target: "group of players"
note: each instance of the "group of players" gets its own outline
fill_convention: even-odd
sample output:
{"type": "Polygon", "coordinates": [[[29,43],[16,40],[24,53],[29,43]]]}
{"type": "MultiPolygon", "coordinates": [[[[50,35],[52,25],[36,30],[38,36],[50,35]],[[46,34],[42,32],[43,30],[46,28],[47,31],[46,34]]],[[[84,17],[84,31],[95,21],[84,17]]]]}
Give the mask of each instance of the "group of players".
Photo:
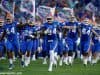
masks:
{"type": "Polygon", "coordinates": [[[9,62],[9,69],[13,69],[14,65],[14,61],[13,60],[14,58],[18,58],[21,59],[21,66],[24,67],[29,65],[31,60],[35,61],[36,59],[36,52],[41,52],[43,59],[43,64],[47,64],[47,58],[49,58],[49,66],[48,71],[52,71],[53,70],[53,66],[57,66],[58,57],[59,55],[59,65],[61,66],[64,64],[73,66],[72,65],[74,60],[76,56],[76,55],[82,57],[83,64],[86,66],[88,61],[90,61],[91,64],[95,64],[99,60],[100,54],[100,30],[99,26],[95,26],[89,23],[89,19],[85,18],[83,22],[80,22],[76,21],[75,16],[71,16],[66,22],[61,23],[57,21],[54,20],[52,16],[47,17],[46,22],[40,25],[35,24],[29,20],[25,23],[24,24],[15,22],[11,16],[6,16],[6,18],[5,20],[1,18],[0,21],[0,57],[1,59],[4,55],[4,53],[7,53],[7,55],[9,62]],[[7,50],[6,51],[6,52],[3,51],[7,50]]]}

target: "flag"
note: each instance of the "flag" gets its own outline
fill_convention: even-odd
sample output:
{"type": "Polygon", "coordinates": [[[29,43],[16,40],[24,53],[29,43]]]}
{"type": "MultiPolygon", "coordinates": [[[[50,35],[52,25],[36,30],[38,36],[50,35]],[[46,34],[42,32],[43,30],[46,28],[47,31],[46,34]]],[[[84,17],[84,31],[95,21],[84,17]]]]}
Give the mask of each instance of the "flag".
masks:
{"type": "Polygon", "coordinates": [[[35,0],[21,0],[21,4],[20,11],[25,12],[31,15],[35,18],[35,0]]]}
{"type": "Polygon", "coordinates": [[[14,17],[14,13],[15,3],[14,1],[6,0],[2,0],[0,6],[1,9],[6,12],[11,14],[12,16],[13,17],[14,17]]]}
{"type": "Polygon", "coordinates": [[[60,10],[59,11],[57,15],[58,16],[61,18],[66,20],[68,18],[72,15],[74,15],[73,9],[69,8],[64,8],[60,10]]]}
{"type": "Polygon", "coordinates": [[[87,10],[91,12],[96,13],[94,12],[98,9],[93,5],[94,4],[90,2],[90,4],[89,2],[85,8],[87,10]]]}
{"type": "Polygon", "coordinates": [[[39,6],[37,9],[37,14],[41,19],[45,21],[45,19],[49,16],[50,16],[54,17],[55,13],[55,7],[53,8],[46,6],[39,6]]]}

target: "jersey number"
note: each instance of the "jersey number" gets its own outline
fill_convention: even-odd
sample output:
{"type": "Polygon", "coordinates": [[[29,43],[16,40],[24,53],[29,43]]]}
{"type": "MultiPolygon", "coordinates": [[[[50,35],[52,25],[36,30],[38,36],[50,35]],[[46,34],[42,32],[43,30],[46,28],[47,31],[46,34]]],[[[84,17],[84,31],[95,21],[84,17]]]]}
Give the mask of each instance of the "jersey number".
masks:
{"type": "Polygon", "coordinates": [[[90,30],[86,30],[84,27],[82,30],[83,35],[84,34],[88,34],[89,35],[90,34],[90,30]]]}

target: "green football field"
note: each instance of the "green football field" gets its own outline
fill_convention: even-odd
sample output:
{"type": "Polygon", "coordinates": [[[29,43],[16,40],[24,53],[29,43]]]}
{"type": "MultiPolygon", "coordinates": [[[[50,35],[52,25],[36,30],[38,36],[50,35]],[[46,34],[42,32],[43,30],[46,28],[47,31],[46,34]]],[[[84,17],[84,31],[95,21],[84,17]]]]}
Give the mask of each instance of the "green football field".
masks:
{"type": "Polygon", "coordinates": [[[84,67],[81,61],[79,60],[75,60],[75,61],[72,67],[70,66],[63,65],[62,67],[58,66],[56,67],[58,68],[54,68],[53,72],[49,72],[47,71],[48,69],[48,65],[44,65],[40,64],[42,63],[42,60],[40,59],[36,60],[38,61],[32,62],[31,60],[31,64],[27,67],[23,68],[20,66],[20,62],[17,60],[18,61],[14,62],[15,66],[13,70],[8,70],[8,63],[7,62],[9,61],[5,60],[0,61],[0,75],[100,75],[100,61],[98,62],[99,63],[93,66],[89,64],[87,67],[84,67]]]}

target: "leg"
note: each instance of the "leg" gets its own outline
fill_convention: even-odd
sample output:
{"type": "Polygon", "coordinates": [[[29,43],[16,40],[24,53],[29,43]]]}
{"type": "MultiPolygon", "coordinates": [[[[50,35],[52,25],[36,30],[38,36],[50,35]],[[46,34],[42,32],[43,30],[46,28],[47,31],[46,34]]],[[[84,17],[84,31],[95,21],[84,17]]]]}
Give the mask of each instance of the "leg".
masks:
{"type": "Polygon", "coordinates": [[[11,51],[7,51],[7,55],[9,60],[10,65],[9,66],[10,71],[12,68],[13,70],[13,52],[11,51]]]}
{"type": "Polygon", "coordinates": [[[73,52],[74,51],[70,50],[68,52],[68,59],[69,65],[72,65],[73,61],[73,52]]]}

